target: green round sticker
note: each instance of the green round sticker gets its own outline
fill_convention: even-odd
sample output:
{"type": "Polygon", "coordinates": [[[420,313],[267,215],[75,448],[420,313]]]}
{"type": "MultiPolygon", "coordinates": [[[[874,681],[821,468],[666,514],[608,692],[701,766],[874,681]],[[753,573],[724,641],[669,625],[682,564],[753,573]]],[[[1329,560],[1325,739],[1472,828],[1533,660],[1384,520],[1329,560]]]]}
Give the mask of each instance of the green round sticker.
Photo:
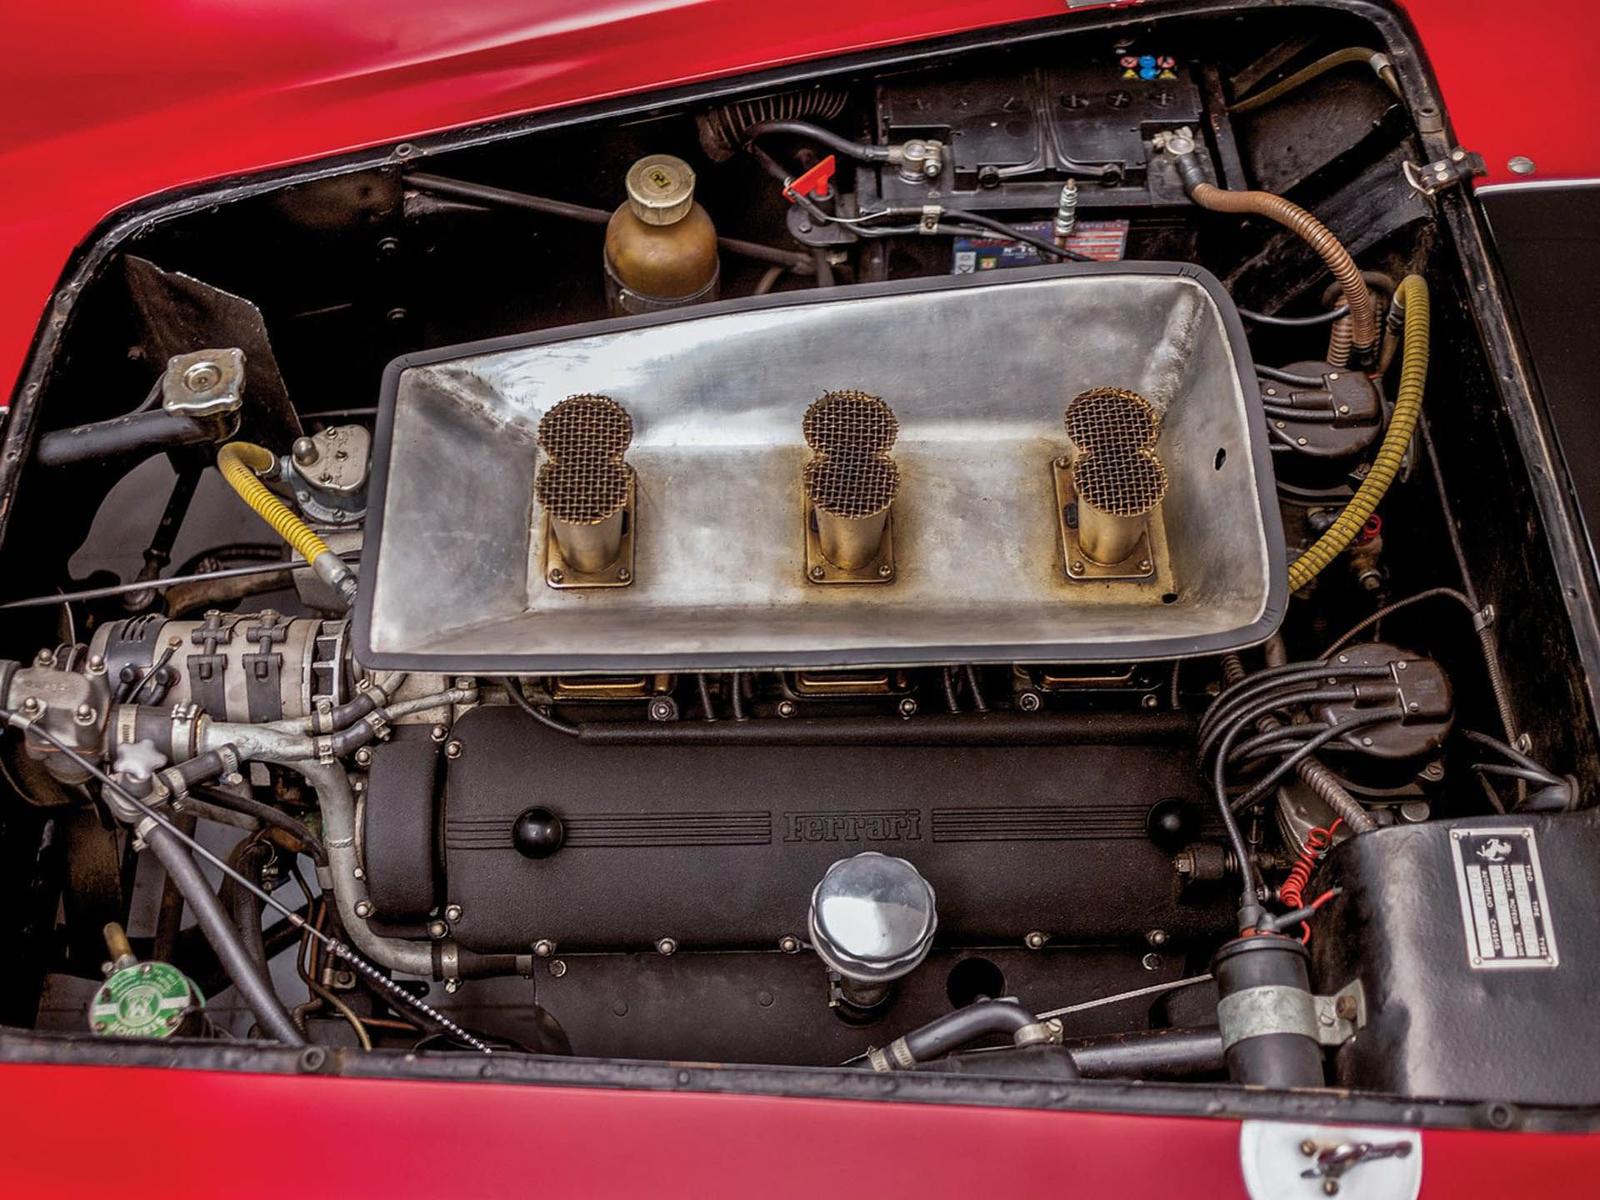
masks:
{"type": "Polygon", "coordinates": [[[139,1038],[160,1038],[170,1036],[178,1030],[191,1006],[203,1006],[203,1000],[187,978],[173,966],[158,961],[125,967],[112,974],[98,991],[90,1007],[89,1020],[91,1031],[104,1036],[139,1038]]]}

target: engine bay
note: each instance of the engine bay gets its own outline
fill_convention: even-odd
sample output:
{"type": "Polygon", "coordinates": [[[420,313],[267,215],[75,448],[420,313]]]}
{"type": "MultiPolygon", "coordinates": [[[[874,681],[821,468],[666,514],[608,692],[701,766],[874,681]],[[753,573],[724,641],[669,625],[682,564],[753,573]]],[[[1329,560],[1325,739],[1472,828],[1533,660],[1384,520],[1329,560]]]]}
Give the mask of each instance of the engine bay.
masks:
{"type": "Polygon", "coordinates": [[[5,1027],[68,1038],[767,1065],[1045,1080],[1181,1081],[1541,1106],[1600,1102],[1596,1056],[1563,1036],[1593,991],[1600,908],[1589,614],[1564,587],[1566,544],[1516,432],[1465,200],[1471,153],[1435,153],[1446,130],[1421,68],[1354,13],[1259,7],[1242,16],[1179,12],[917,46],[450,134],[199,190],[124,222],[87,263],[5,428],[0,525],[0,837],[12,968],[0,996],[5,1027]]]}

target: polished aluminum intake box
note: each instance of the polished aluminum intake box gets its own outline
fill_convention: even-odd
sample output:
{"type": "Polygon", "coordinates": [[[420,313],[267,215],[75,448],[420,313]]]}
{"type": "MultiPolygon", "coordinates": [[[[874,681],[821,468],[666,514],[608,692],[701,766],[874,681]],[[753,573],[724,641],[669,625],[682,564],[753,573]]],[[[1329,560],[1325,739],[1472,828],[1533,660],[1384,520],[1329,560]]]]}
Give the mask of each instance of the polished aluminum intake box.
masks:
{"type": "Polygon", "coordinates": [[[650,669],[1132,660],[1220,652],[1262,641],[1278,627],[1286,601],[1285,567],[1265,423],[1238,315],[1214,277],[1186,263],[1069,265],[785,294],[535,333],[405,356],[384,377],[356,629],[364,665],[486,674],[650,669]],[[1162,419],[1157,450],[1171,481],[1151,524],[1146,578],[1071,578],[1053,465],[1070,453],[1062,412],[1076,394],[1093,387],[1127,388],[1147,397],[1162,419]],[[539,418],[566,396],[604,394],[625,407],[636,431],[626,459],[634,473],[633,567],[625,587],[553,588],[546,579],[545,522],[534,501],[539,418]],[[824,585],[808,579],[802,414],[822,393],[855,388],[886,400],[900,423],[892,454],[902,476],[892,511],[893,577],[886,584],[824,585]]]}

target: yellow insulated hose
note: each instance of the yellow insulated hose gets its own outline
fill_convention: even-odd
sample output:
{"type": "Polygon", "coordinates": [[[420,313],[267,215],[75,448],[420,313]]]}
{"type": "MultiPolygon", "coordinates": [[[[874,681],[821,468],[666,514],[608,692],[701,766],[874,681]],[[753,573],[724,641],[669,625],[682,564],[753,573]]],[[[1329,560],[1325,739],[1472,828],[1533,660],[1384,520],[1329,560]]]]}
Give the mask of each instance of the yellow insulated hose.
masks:
{"type": "Polygon", "coordinates": [[[258,475],[276,466],[275,456],[262,446],[245,442],[230,442],[218,451],[217,466],[221,475],[243,500],[326,581],[337,589],[348,600],[354,592],[354,576],[342,561],[332,554],[326,542],[259,480],[258,475]]]}
{"type": "Polygon", "coordinates": [[[1290,591],[1297,591],[1307,584],[1345,550],[1369,520],[1398,473],[1420,417],[1429,358],[1429,294],[1422,277],[1409,274],[1396,292],[1396,303],[1403,306],[1405,321],[1401,373],[1391,420],[1372,467],[1350,501],[1318,541],[1291,564],[1288,570],[1290,591]]]}

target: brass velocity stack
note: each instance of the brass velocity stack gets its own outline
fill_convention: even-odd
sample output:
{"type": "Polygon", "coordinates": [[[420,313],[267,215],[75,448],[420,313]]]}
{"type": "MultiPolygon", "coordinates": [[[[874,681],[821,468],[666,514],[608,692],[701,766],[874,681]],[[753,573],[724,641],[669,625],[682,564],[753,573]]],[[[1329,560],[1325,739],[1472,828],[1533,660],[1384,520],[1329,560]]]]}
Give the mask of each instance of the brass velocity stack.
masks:
{"type": "Polygon", "coordinates": [[[815,582],[886,582],[893,576],[890,512],[900,485],[900,471],[888,453],[898,436],[898,422],[892,410],[882,399],[859,391],[848,390],[828,392],[809,406],[802,421],[803,436],[813,452],[803,474],[807,513],[808,577],[815,582]]]}
{"type": "MultiPolygon", "coordinates": [[[[1107,387],[1083,391],[1065,410],[1066,433],[1074,448],[1071,463],[1072,483],[1077,502],[1077,544],[1085,558],[1102,566],[1113,566],[1130,561],[1146,542],[1149,514],[1162,502],[1168,488],[1168,474],[1155,451],[1161,421],[1147,400],[1133,391],[1107,387]]],[[[1133,574],[1149,574],[1148,559],[1133,574]]]]}
{"type": "Polygon", "coordinates": [[[587,394],[568,397],[545,413],[538,426],[538,443],[545,456],[536,476],[535,494],[546,516],[546,580],[552,586],[617,586],[632,582],[632,514],[634,477],[623,456],[633,438],[633,422],[626,409],[608,397],[587,394]]]}

